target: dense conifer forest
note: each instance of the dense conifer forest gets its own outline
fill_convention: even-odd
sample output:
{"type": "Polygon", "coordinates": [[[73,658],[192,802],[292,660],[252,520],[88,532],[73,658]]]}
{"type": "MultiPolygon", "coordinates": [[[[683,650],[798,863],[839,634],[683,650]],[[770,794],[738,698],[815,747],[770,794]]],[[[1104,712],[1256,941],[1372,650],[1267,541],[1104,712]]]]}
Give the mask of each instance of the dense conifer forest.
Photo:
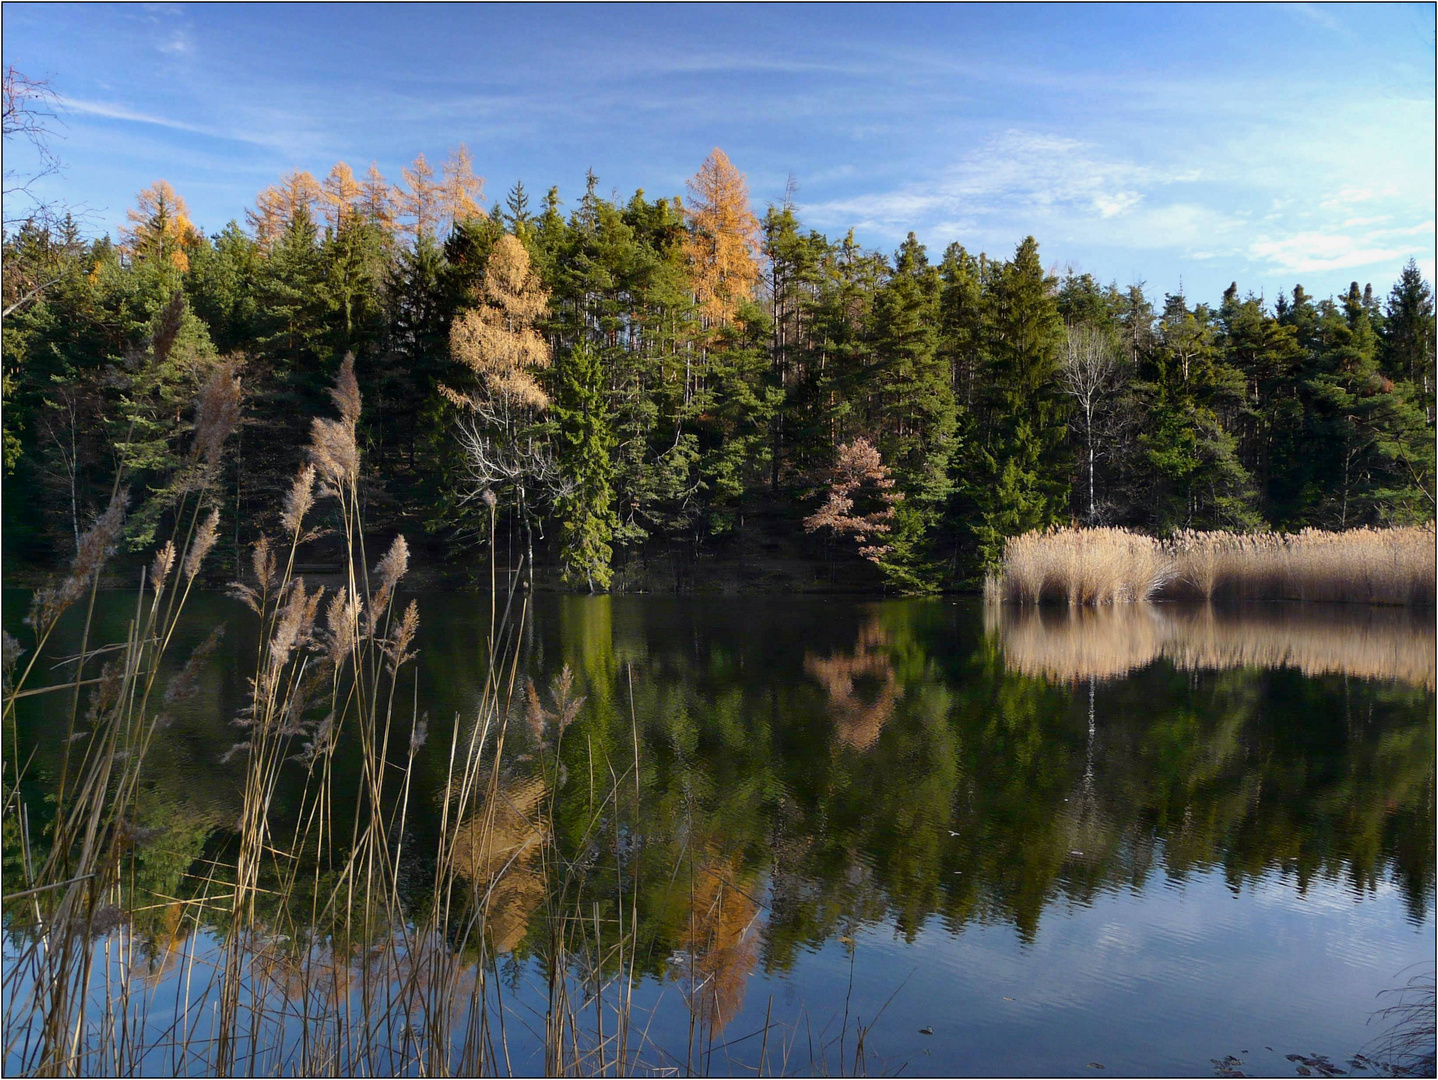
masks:
{"type": "Polygon", "coordinates": [[[401,532],[459,577],[487,568],[491,505],[499,565],[530,565],[541,581],[579,590],[703,587],[704,567],[727,556],[760,568],[767,556],[809,568],[810,583],[918,592],[973,586],[1011,536],[1056,523],[1123,525],[1163,536],[1181,528],[1344,528],[1429,521],[1434,515],[1434,297],[1412,261],[1395,283],[1353,284],[1345,295],[1257,297],[1236,283],[1219,298],[1160,296],[1049,266],[1032,236],[1010,251],[931,250],[913,233],[892,253],[806,228],[796,202],[753,208],[742,173],[716,148],[682,193],[604,195],[594,174],[575,203],[518,184],[489,203],[463,148],[436,169],[421,155],[397,182],[338,163],[323,180],[298,171],[258,194],[253,209],[210,236],[196,230],[182,195],[162,180],[139,194],[120,235],[93,237],[64,215],[8,222],[4,242],[4,531],[7,560],[41,567],[66,559],[119,480],[131,490],[130,547],[141,550],[188,483],[197,390],[221,370],[243,386],[243,420],[215,492],[231,564],[261,531],[272,530],[315,419],[333,414],[326,389],[352,354],[363,399],[362,483],[367,527],[385,537],[401,532]]]}

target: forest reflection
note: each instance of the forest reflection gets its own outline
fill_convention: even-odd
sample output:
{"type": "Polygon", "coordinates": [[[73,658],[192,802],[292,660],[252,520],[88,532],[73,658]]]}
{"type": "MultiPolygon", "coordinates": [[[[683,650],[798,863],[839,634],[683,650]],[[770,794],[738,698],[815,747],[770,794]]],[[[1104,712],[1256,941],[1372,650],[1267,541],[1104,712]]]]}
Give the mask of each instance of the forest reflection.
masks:
{"type": "MultiPolygon", "coordinates": [[[[1089,904],[1100,894],[1217,871],[1234,891],[1277,880],[1302,896],[1317,878],[1343,886],[1358,901],[1390,882],[1403,894],[1409,918],[1420,921],[1434,904],[1434,640],[1432,624],[1370,609],[1239,614],[1164,606],[1079,613],[995,611],[976,604],[539,597],[522,629],[518,686],[492,798],[455,838],[468,881],[489,900],[488,948],[519,963],[552,955],[545,914],[557,891],[590,922],[637,927],[636,971],[675,982],[714,1034],[740,1010],[751,972],[787,972],[804,952],[882,924],[910,941],[929,924],[955,934],[971,923],[1008,925],[1033,942],[1051,905],[1089,904]]],[[[237,669],[217,660],[195,714],[175,719],[145,817],[133,921],[157,967],[176,951],[177,903],[222,884],[204,867],[225,848],[236,802],[220,759],[233,740],[228,722],[242,689],[237,669]]],[[[405,848],[418,853],[439,845],[450,734],[437,718],[466,715],[484,675],[477,645],[485,636],[471,598],[428,596],[418,695],[438,732],[421,751],[405,848]]],[[[58,760],[35,707],[20,718],[40,747],[36,775],[58,760]]],[[[303,912],[274,912],[276,927],[302,923],[303,912]]],[[[297,804],[282,785],[276,815],[297,804]]],[[[214,616],[242,618],[215,597],[214,616]]]]}

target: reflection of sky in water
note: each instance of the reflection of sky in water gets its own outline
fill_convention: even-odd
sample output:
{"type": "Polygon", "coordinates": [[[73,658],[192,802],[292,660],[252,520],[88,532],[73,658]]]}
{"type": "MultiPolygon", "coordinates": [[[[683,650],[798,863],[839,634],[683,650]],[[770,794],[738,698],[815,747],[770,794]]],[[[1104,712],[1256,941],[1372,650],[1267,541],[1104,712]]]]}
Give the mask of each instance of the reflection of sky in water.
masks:
{"type": "MultiPolygon", "coordinates": [[[[868,1017],[907,978],[868,1042],[889,1065],[908,1060],[907,1074],[942,1073],[1081,1074],[1091,1060],[1121,1074],[1207,1075],[1211,1059],[1237,1054],[1252,1073],[1293,1073],[1284,1053],[1324,1054],[1341,1063],[1383,1031],[1369,1016],[1387,1003],[1376,995],[1407,980],[1400,970],[1435,951],[1432,913],[1417,927],[1408,920],[1400,891],[1385,887],[1357,902],[1345,883],[1315,880],[1302,898],[1292,882],[1273,875],[1233,893],[1219,872],[1191,874],[1177,887],[1159,875],[1140,891],[1108,890],[1089,905],[1049,906],[1032,945],[1023,944],[1009,925],[970,925],[956,936],[930,924],[910,947],[882,926],[858,934],[852,1007],[868,1017]]],[[[841,948],[832,945],[797,965],[783,998],[805,1002],[819,1020],[819,1000],[842,1011],[849,963],[841,948]]],[[[745,1014],[730,1025],[737,1032],[762,1019],[766,994],[751,986],[745,1014]]]]}
{"type": "MultiPolygon", "coordinates": [[[[1236,1054],[1249,1074],[1293,1073],[1285,1053],[1321,1054],[1342,1065],[1384,1031],[1382,1022],[1368,1018],[1386,1003],[1378,993],[1403,983],[1415,958],[1434,955],[1435,929],[1431,913],[1417,927],[1408,919],[1400,890],[1380,887],[1359,901],[1342,881],[1315,880],[1301,897],[1292,881],[1272,873],[1234,893],[1219,872],[1192,873],[1179,885],[1159,874],[1142,889],[1107,889],[1091,903],[1049,906],[1033,944],[1025,944],[1010,925],[972,923],[956,934],[932,922],[908,945],[888,921],[855,932],[852,969],[849,948],[835,940],[802,952],[792,970],[774,978],[755,968],[738,1014],[729,1020],[708,1061],[709,1072],[744,1074],[759,1058],[761,1029],[771,998],[774,1023],[765,1059],[776,1072],[787,1046],[791,1073],[823,1055],[831,1072],[838,1067],[838,1032],[847,1006],[851,1027],[845,1046],[846,1069],[853,1066],[853,1024],[874,1025],[866,1040],[870,1075],[904,1067],[904,1074],[1079,1075],[1092,1061],[1119,1075],[1204,1075],[1214,1059],[1236,1054]]],[[[645,980],[635,993],[635,1023],[674,1058],[647,1051],[650,1064],[682,1064],[689,1027],[681,977],[645,980]]],[[[520,1075],[542,1069],[542,1055],[527,1040],[544,1007],[542,971],[529,960],[518,988],[505,988],[513,1065],[520,1075]]],[[[178,964],[149,989],[153,1017],[172,1018],[183,969],[178,964]]],[[[218,957],[211,941],[193,947],[203,967],[218,957]]],[[[167,1058],[151,1056],[150,1067],[164,1071],[167,1058]]],[[[763,914],[749,933],[764,933],[763,914]]]]}

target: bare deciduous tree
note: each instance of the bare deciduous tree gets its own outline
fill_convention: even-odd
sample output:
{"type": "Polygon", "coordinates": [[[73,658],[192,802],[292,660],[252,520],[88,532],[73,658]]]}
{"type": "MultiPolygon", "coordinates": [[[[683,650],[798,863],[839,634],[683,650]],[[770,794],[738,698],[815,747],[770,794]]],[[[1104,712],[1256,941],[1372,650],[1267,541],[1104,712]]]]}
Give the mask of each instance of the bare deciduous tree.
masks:
{"type": "Polygon", "coordinates": [[[8,146],[12,137],[22,137],[30,143],[35,157],[31,171],[25,172],[7,167],[4,172],[3,199],[5,206],[4,225],[7,230],[25,220],[55,221],[61,216],[51,204],[40,199],[31,189],[36,182],[60,171],[61,164],[51,145],[53,134],[52,126],[56,121],[57,96],[47,81],[31,78],[7,65],[0,88],[0,95],[3,99],[3,139],[8,146]]]}
{"type": "Polygon", "coordinates": [[[1086,446],[1088,468],[1089,524],[1097,523],[1095,468],[1100,410],[1104,400],[1116,390],[1121,372],[1121,361],[1109,337],[1100,330],[1087,326],[1072,326],[1067,329],[1061,364],[1062,385],[1066,393],[1074,398],[1079,407],[1076,419],[1081,426],[1086,446]]]}

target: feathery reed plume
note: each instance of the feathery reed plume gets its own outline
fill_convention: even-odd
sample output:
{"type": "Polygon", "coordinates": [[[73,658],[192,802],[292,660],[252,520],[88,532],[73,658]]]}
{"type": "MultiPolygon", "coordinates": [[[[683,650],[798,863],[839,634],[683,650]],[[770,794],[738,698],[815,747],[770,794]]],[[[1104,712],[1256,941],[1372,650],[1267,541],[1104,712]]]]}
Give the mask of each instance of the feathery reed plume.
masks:
{"type": "Polygon", "coordinates": [[[558,675],[552,679],[549,692],[550,704],[547,708],[542,702],[533,680],[526,678],[526,722],[540,743],[546,743],[550,732],[556,737],[561,735],[574,720],[585,700],[585,696],[571,697],[573,686],[573,673],[566,663],[558,675]]]}
{"type": "Polygon", "coordinates": [[[386,640],[381,643],[381,650],[387,658],[389,674],[394,675],[399,667],[415,655],[409,648],[417,633],[419,622],[417,602],[412,599],[407,606],[394,633],[386,640]]]}
{"type": "Polygon", "coordinates": [[[106,510],[80,539],[69,573],[58,586],[48,586],[35,591],[26,623],[34,628],[40,637],[44,637],[63,613],[83,595],[91,580],[115,551],[122,532],[128,498],[128,492],[116,490],[106,510]]]}
{"type": "Polygon", "coordinates": [[[219,625],[194,649],[183,667],[170,681],[162,699],[169,704],[180,703],[190,698],[198,688],[200,674],[205,661],[216,651],[225,634],[225,626],[219,625]]]}
{"type": "Polygon", "coordinates": [[[212,509],[204,521],[199,527],[193,539],[183,567],[183,576],[187,585],[191,582],[198,573],[203,562],[218,540],[219,509],[212,509]]]}
{"type": "Polygon", "coordinates": [[[355,360],[353,352],[348,352],[343,359],[341,368],[334,387],[329,392],[332,400],[340,411],[343,421],[352,428],[356,425],[361,413],[362,400],[354,370],[355,360]]]}
{"type": "Polygon", "coordinates": [[[359,601],[347,585],[341,587],[332,597],[326,608],[326,632],[324,636],[326,650],[331,664],[336,668],[340,668],[351,652],[358,638],[358,623],[360,611],[359,601]]]}
{"type": "Polygon", "coordinates": [[[1018,603],[1032,604],[1050,600],[1064,600],[1071,604],[1106,604],[1142,601],[1153,598],[1173,576],[1173,566],[1158,540],[1117,528],[1051,528],[1010,538],[1005,547],[1002,576],[986,584],[986,595],[1018,603]]]}
{"type": "Polygon", "coordinates": [[[183,326],[183,319],[186,306],[183,291],[177,289],[161,311],[157,327],[151,339],[151,346],[156,362],[163,362],[168,356],[183,326]]]}
{"type": "Polygon", "coordinates": [[[313,506],[316,471],[314,464],[306,463],[297,473],[290,489],[285,496],[281,518],[282,525],[293,541],[298,541],[304,518],[313,506]]]}
{"type": "Polygon", "coordinates": [[[25,651],[18,640],[5,631],[0,631],[0,676],[3,680],[3,689],[8,693],[12,685],[12,679],[15,667],[20,657],[25,651]]]}
{"type": "Polygon", "coordinates": [[[176,551],[173,540],[166,540],[153,559],[149,571],[149,584],[157,596],[163,592],[169,574],[174,564],[176,556],[176,551]]]}
{"type": "Polygon", "coordinates": [[[104,718],[108,716],[111,710],[119,699],[125,672],[123,663],[119,660],[109,660],[102,666],[99,683],[92,695],[88,705],[85,721],[88,727],[93,728],[104,718]]]}
{"type": "Polygon", "coordinates": [[[389,604],[395,588],[408,569],[409,553],[407,542],[401,534],[396,537],[390,548],[374,569],[381,583],[368,608],[365,631],[368,637],[375,633],[379,621],[389,604]]]}
{"type": "Polygon", "coordinates": [[[241,383],[235,374],[233,364],[225,361],[212,372],[201,390],[195,415],[195,453],[207,466],[212,467],[218,463],[224,443],[238,421],[242,396],[241,383]]]}

